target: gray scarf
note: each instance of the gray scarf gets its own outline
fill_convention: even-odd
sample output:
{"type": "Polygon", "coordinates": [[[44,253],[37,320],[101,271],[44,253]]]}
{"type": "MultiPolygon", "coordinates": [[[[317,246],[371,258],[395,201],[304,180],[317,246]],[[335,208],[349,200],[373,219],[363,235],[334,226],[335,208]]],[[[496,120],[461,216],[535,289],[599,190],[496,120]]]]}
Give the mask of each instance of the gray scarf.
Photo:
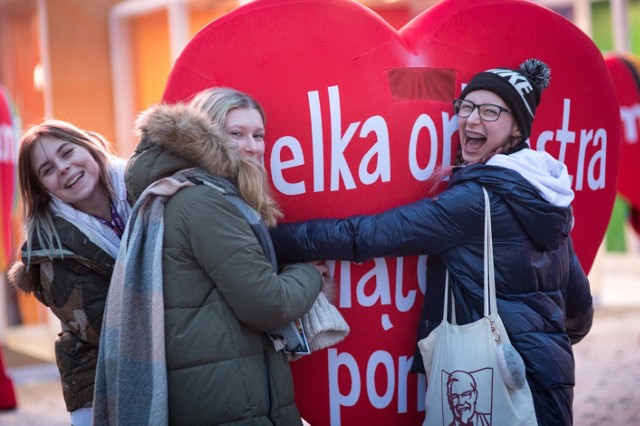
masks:
{"type": "MultiPolygon", "coordinates": [[[[170,177],[158,180],[146,188],[132,209],[131,216],[124,233],[115,266],[105,307],[96,374],[93,411],[93,425],[141,424],[168,425],[168,392],[165,351],[162,252],[164,207],[165,201],[182,188],[202,183],[219,191],[237,208],[250,225],[275,271],[277,267],[272,243],[266,226],[258,213],[239,197],[235,186],[229,181],[195,168],[183,170],[170,177]]],[[[301,342],[297,324],[304,323],[308,333],[309,350],[321,349],[336,344],[348,334],[349,328],[339,312],[321,293],[309,312],[304,318],[274,330],[269,334],[277,350],[284,348],[294,353],[301,342]]]]}
{"type": "Polygon", "coordinates": [[[275,270],[275,258],[266,227],[259,215],[238,196],[234,185],[228,180],[211,175],[199,169],[185,169],[170,177],[158,180],[147,188],[133,207],[130,218],[124,233],[113,273],[105,307],[96,374],[93,411],[93,424],[99,425],[134,424],[168,425],[168,390],[166,370],[162,262],[162,245],[164,229],[164,207],[166,200],[181,189],[201,182],[220,191],[236,206],[250,224],[275,270]]]}

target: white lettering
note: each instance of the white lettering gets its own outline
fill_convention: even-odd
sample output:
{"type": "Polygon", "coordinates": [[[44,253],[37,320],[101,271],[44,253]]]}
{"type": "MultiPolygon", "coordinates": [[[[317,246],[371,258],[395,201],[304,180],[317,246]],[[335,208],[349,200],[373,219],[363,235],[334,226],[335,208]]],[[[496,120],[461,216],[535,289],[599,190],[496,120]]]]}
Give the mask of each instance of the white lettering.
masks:
{"type": "Polygon", "coordinates": [[[596,147],[600,146],[600,148],[591,158],[589,163],[587,180],[589,188],[592,190],[605,189],[606,158],[607,136],[605,129],[598,129],[596,132],[593,144],[596,147]],[[595,175],[597,171],[598,176],[595,175]]]}
{"type": "Polygon", "coordinates": [[[308,92],[309,105],[311,121],[311,126],[313,161],[313,182],[314,192],[320,192],[324,190],[324,167],[323,144],[324,146],[322,127],[322,117],[320,105],[319,95],[317,91],[308,92]]]}
{"type": "Polygon", "coordinates": [[[372,306],[379,302],[384,305],[388,305],[391,303],[391,299],[389,285],[389,274],[386,262],[384,258],[375,258],[374,261],[375,266],[361,277],[357,284],[356,291],[358,303],[362,306],[372,306]],[[373,291],[368,295],[365,293],[365,288],[369,282],[373,285],[373,291]]]}
{"type": "MultiPolygon", "coordinates": [[[[585,164],[589,160],[588,169],[587,184],[590,190],[596,190],[605,188],[606,162],[607,132],[602,127],[596,130],[590,129],[580,129],[580,137],[578,147],[578,159],[575,180],[572,175],[572,185],[576,191],[583,189],[585,164]],[[587,150],[588,146],[599,147],[591,157],[587,158],[587,150]]],[[[560,143],[560,149],[558,158],[561,162],[565,162],[567,151],[567,144],[572,144],[576,142],[576,132],[569,130],[571,101],[568,99],[564,99],[563,106],[562,123],[562,127],[554,132],[547,130],[540,133],[535,146],[537,150],[544,151],[548,142],[556,142],[560,143]]]]}
{"type": "MultiPolygon", "coordinates": [[[[593,130],[587,131],[582,130],[581,135],[581,140],[579,150],[578,164],[585,164],[586,150],[587,146],[593,137],[593,130]]],[[[577,172],[575,183],[575,190],[582,190],[583,185],[583,181],[584,167],[578,167],[577,172]]]]}
{"type": "MultiPolygon", "coordinates": [[[[343,133],[340,94],[338,86],[329,86],[327,90],[329,99],[330,133],[329,141],[325,141],[322,108],[319,91],[309,91],[307,95],[310,113],[312,186],[315,193],[325,191],[325,144],[329,143],[329,159],[330,179],[329,190],[334,191],[355,189],[357,184],[349,166],[354,164],[357,160],[347,160],[344,155],[357,132],[360,140],[365,141],[373,135],[375,138],[372,145],[363,156],[358,165],[358,183],[370,185],[376,182],[391,182],[391,139],[388,126],[383,116],[375,115],[367,118],[361,126],[361,120],[349,123],[343,133]]],[[[423,181],[429,178],[436,166],[439,148],[438,131],[432,118],[426,114],[421,114],[415,121],[410,138],[409,161],[411,172],[418,181],[423,181]],[[418,156],[419,137],[422,129],[426,129],[428,136],[428,147],[422,155],[418,156]],[[420,167],[422,157],[428,161],[424,169],[420,167]]],[[[285,170],[292,169],[307,164],[299,138],[292,136],[283,136],[275,141],[269,164],[269,174],[276,189],[286,195],[300,195],[308,190],[304,179],[294,182],[285,178],[285,170]]],[[[444,141],[443,164],[448,166],[451,162],[451,142],[457,128],[456,117],[442,112],[444,141]]]]}
{"type": "Polygon", "coordinates": [[[289,168],[293,168],[304,164],[304,156],[300,142],[296,139],[290,136],[286,136],[277,140],[274,145],[270,161],[271,177],[275,187],[282,193],[286,195],[296,195],[305,193],[305,184],[303,181],[292,183],[287,182],[284,177],[282,171],[289,168]],[[293,156],[292,160],[282,161],[282,150],[287,147],[293,156]]]}
{"type": "Polygon", "coordinates": [[[457,133],[458,127],[457,117],[454,113],[450,118],[449,113],[444,112],[441,114],[443,126],[443,153],[442,166],[445,167],[452,165],[451,153],[452,137],[457,133]]]}
{"type": "Polygon", "coordinates": [[[624,139],[626,143],[630,144],[634,144],[638,142],[638,127],[640,124],[640,104],[636,104],[629,107],[620,106],[620,111],[624,132],[624,139]]]}
{"type": "Polygon", "coordinates": [[[340,426],[341,422],[340,417],[340,407],[344,406],[347,407],[354,406],[357,402],[359,398],[361,385],[360,376],[357,363],[354,357],[348,353],[344,353],[338,354],[336,349],[330,348],[328,351],[329,392],[330,406],[330,424],[333,426],[340,426]],[[346,394],[341,394],[338,379],[338,371],[341,366],[346,367],[351,378],[351,390],[346,394]]]}
{"type": "MultiPolygon", "coordinates": [[[[416,294],[416,290],[410,290],[405,297],[403,293],[403,272],[404,258],[397,258],[396,277],[396,286],[395,297],[397,309],[401,312],[405,312],[409,311],[415,302],[416,294]]],[[[418,273],[420,273],[420,260],[418,263],[418,273]]]]}
{"type": "MultiPolygon", "coordinates": [[[[373,258],[373,267],[365,272],[356,283],[356,299],[359,306],[371,307],[377,304],[386,305],[391,305],[391,278],[389,274],[389,264],[395,263],[395,280],[394,284],[395,308],[400,312],[408,312],[415,306],[418,290],[414,289],[406,291],[403,286],[405,282],[417,282],[419,291],[424,294],[426,290],[426,265],[427,255],[422,255],[417,257],[416,265],[412,265],[412,262],[405,262],[405,258],[401,257],[393,258],[373,258]],[[408,270],[409,274],[404,272],[408,270]]],[[[339,286],[340,290],[339,303],[339,308],[349,308],[353,307],[352,296],[352,268],[360,268],[364,265],[357,265],[347,261],[327,261],[331,276],[335,277],[339,272],[339,286]]]]}
{"type": "Polygon", "coordinates": [[[570,110],[570,102],[569,98],[564,100],[562,123],[562,128],[556,131],[556,141],[560,142],[561,146],[560,148],[559,159],[563,163],[566,155],[566,143],[575,143],[575,132],[568,130],[569,126],[570,110]]]}
{"type": "Polygon", "coordinates": [[[365,137],[370,133],[374,132],[378,138],[372,148],[366,153],[361,162],[359,168],[359,175],[361,182],[367,185],[373,184],[378,179],[383,182],[389,182],[391,177],[390,164],[391,153],[390,149],[388,129],[385,120],[380,116],[374,116],[365,121],[360,132],[360,137],[365,137]],[[375,169],[370,174],[368,166],[375,155],[377,160],[375,169]]]}
{"type": "Polygon", "coordinates": [[[367,394],[371,403],[375,408],[382,409],[388,406],[391,402],[395,388],[395,371],[393,359],[389,353],[385,351],[379,350],[372,354],[367,365],[366,382],[367,394]],[[379,365],[383,366],[386,372],[387,383],[386,392],[381,395],[378,395],[376,387],[375,377],[376,370],[379,365]]]}
{"type": "Polygon", "coordinates": [[[427,266],[427,255],[422,255],[418,257],[416,275],[419,288],[422,294],[426,294],[426,290],[427,282],[426,284],[427,266]]]}
{"type": "Polygon", "coordinates": [[[438,135],[433,120],[426,114],[421,114],[414,123],[410,137],[409,152],[409,165],[411,173],[418,181],[424,181],[428,179],[434,171],[436,164],[438,149],[438,135]],[[428,132],[430,142],[429,147],[426,151],[428,158],[428,162],[425,168],[421,168],[418,162],[418,140],[422,129],[426,128],[428,132]]]}
{"type": "Polygon", "coordinates": [[[347,163],[344,157],[344,151],[351,140],[360,122],[351,123],[343,135],[342,133],[340,100],[338,86],[333,86],[328,88],[329,94],[330,117],[331,127],[331,135],[332,139],[331,148],[331,191],[335,191],[339,190],[339,181],[341,176],[346,189],[355,189],[355,184],[347,163]]]}
{"type": "MultiPolygon", "coordinates": [[[[381,409],[388,407],[391,403],[397,387],[398,402],[397,413],[408,413],[408,393],[410,369],[414,357],[400,356],[396,367],[392,355],[386,351],[378,350],[371,354],[367,362],[365,379],[366,393],[368,399],[372,406],[381,409]],[[384,392],[380,395],[376,386],[376,371],[380,365],[384,369],[386,380],[386,386],[384,392]]],[[[328,357],[329,390],[330,408],[330,425],[335,426],[341,425],[341,407],[352,407],[358,403],[361,395],[362,384],[360,372],[356,360],[351,354],[344,352],[340,353],[334,348],[328,348],[328,357]],[[340,392],[339,373],[340,367],[346,367],[348,375],[342,375],[344,383],[350,383],[351,387],[346,394],[340,392]]],[[[424,411],[424,397],[426,389],[425,375],[417,374],[417,411],[424,411]]],[[[381,374],[377,375],[380,380],[381,374]]]]}
{"type": "MultiPolygon", "coordinates": [[[[339,306],[342,308],[348,308],[352,307],[351,294],[351,271],[350,267],[351,263],[347,261],[341,261],[340,264],[341,265],[340,270],[340,297],[339,306]]],[[[330,275],[333,277],[334,275],[330,275]]]]}
{"type": "MultiPolygon", "coordinates": [[[[350,122],[343,132],[339,87],[331,85],[328,89],[330,124],[330,141],[325,141],[321,103],[318,91],[308,91],[311,135],[312,185],[314,193],[325,191],[325,151],[329,156],[330,181],[329,190],[334,191],[355,189],[358,183],[366,185],[391,181],[391,134],[384,117],[377,115],[367,118],[361,126],[361,121],[350,122]],[[358,163],[357,183],[349,166],[355,164],[359,160],[346,159],[345,154],[354,137],[364,141],[372,140],[371,144],[358,163]],[[325,146],[327,142],[331,144],[328,151],[325,146]]],[[[571,129],[571,99],[563,99],[561,127],[554,130],[542,130],[532,148],[542,151],[548,150],[548,143],[559,143],[557,159],[565,163],[570,150],[575,143],[579,151],[577,165],[571,177],[574,190],[581,190],[586,186],[592,190],[603,189],[605,184],[607,135],[606,129],[571,129]]],[[[446,167],[452,164],[451,148],[457,129],[457,117],[447,112],[441,112],[441,129],[428,114],[420,114],[413,123],[408,143],[408,165],[411,175],[419,182],[426,181],[432,176],[439,159],[439,150],[443,149],[441,166],[446,167]]],[[[306,161],[300,140],[292,136],[284,136],[276,140],[271,153],[269,174],[276,189],[286,195],[299,195],[307,192],[307,183],[304,178],[291,179],[286,177],[286,171],[304,166],[306,161]]],[[[631,108],[621,110],[625,131],[632,144],[640,137],[636,124],[640,119],[640,104],[631,108]]],[[[7,145],[0,146],[0,155],[8,156],[7,145]]],[[[517,80],[518,76],[509,76],[517,80]]]]}

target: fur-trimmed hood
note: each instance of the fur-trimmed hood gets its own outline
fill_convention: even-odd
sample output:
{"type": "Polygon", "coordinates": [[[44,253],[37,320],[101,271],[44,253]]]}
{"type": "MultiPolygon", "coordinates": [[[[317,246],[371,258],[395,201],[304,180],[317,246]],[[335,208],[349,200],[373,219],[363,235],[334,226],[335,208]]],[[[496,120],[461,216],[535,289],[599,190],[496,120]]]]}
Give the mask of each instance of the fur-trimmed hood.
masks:
{"type": "Polygon", "coordinates": [[[204,112],[185,104],[159,104],[149,108],[139,115],[135,127],[141,139],[127,165],[125,180],[128,192],[134,203],[146,187],[157,180],[171,175],[180,170],[196,166],[212,174],[233,179],[236,175],[238,156],[229,145],[224,131],[213,123],[204,112]]]}

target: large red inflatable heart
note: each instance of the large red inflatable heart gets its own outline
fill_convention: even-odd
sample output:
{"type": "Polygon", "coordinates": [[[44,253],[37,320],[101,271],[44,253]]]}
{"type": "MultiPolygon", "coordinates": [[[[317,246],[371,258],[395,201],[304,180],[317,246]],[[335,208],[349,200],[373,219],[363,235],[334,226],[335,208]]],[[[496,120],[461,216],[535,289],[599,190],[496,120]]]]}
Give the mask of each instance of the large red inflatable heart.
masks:
{"type": "MultiPolygon", "coordinates": [[[[620,122],[614,88],[601,54],[589,38],[569,21],[545,8],[529,2],[516,0],[446,0],[423,13],[398,32],[361,4],[345,0],[256,0],[211,23],[194,37],[175,64],[162,100],[170,102],[185,100],[201,89],[216,85],[231,86],[251,93],[266,108],[268,119],[265,163],[288,220],[378,212],[429,195],[425,182],[439,164],[449,164],[458,138],[451,103],[465,82],[478,71],[501,66],[514,68],[532,56],[545,61],[552,70],[552,85],[545,91],[530,138],[532,148],[548,151],[566,163],[573,178],[576,223],[573,233],[576,250],[585,269],[589,270],[605,232],[615,196],[620,144],[620,122]]],[[[415,344],[415,332],[424,290],[424,258],[378,259],[358,265],[342,262],[332,264],[335,278],[340,282],[339,308],[351,327],[351,334],[341,344],[293,363],[297,401],[303,416],[314,425],[365,424],[420,424],[424,416],[424,377],[408,373],[415,344]]]]}
{"type": "MultiPolygon", "coordinates": [[[[623,143],[621,149],[618,191],[631,205],[633,209],[640,210],[640,168],[636,164],[640,158],[640,58],[634,55],[628,54],[609,53],[605,57],[605,62],[611,74],[620,106],[620,115],[622,123],[622,129],[623,143]]],[[[632,223],[638,232],[640,232],[640,224],[632,223]]]]}

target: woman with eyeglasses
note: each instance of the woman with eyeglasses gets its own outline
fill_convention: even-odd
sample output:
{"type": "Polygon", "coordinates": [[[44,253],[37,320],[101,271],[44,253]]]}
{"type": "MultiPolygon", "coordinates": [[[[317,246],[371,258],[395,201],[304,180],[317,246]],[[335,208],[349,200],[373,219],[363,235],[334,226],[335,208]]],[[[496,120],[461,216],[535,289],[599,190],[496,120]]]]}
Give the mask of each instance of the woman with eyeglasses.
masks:
{"type": "MultiPolygon", "coordinates": [[[[316,259],[336,259],[360,262],[377,257],[428,254],[427,285],[418,332],[418,341],[430,334],[442,321],[445,273],[449,271],[458,324],[472,323],[483,316],[484,203],[483,186],[488,191],[491,205],[495,271],[498,310],[513,344],[525,362],[528,383],[532,391],[538,422],[543,425],[571,425],[575,365],[571,346],[581,340],[591,329],[593,310],[589,282],[574,251],[570,234],[573,222],[571,205],[574,195],[566,166],[547,153],[531,150],[526,143],[542,93],[550,81],[550,71],[546,63],[530,58],[517,69],[492,69],[476,74],[453,103],[458,120],[460,146],[447,188],[436,196],[370,216],[356,216],[343,219],[325,219],[279,225],[272,235],[280,262],[306,261],[316,259]]],[[[416,348],[412,370],[425,373],[422,359],[416,348]]]]}

